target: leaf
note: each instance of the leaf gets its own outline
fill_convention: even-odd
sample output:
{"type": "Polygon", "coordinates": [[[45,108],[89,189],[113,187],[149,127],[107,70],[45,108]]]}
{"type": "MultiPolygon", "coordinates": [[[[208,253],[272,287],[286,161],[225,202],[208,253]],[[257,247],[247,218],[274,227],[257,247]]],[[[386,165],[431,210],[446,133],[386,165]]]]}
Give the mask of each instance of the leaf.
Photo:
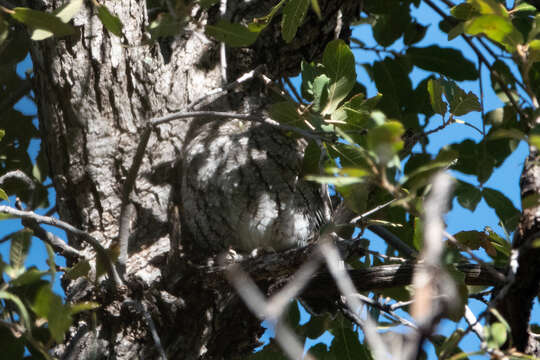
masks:
{"type": "Polygon", "coordinates": [[[393,156],[397,154],[403,147],[403,141],[401,137],[405,131],[402,124],[397,121],[389,121],[370,130],[367,135],[367,140],[368,148],[376,153],[381,163],[385,164],[389,162],[393,156]]]}
{"type": "Polygon", "coordinates": [[[281,123],[299,127],[304,127],[300,114],[298,113],[297,106],[294,102],[290,101],[283,101],[271,105],[269,110],[269,114],[272,119],[281,123]]]}
{"type": "Polygon", "coordinates": [[[503,255],[505,259],[508,259],[510,255],[511,251],[511,246],[510,242],[507,241],[501,237],[489,227],[486,227],[485,231],[486,231],[491,246],[493,246],[497,251],[503,255]]]}
{"type": "Polygon", "coordinates": [[[62,302],[61,297],[53,293],[49,286],[46,285],[41,287],[37,293],[33,303],[32,308],[37,315],[44,318],[48,321],[48,327],[54,340],[59,343],[63,341],[65,333],[72,323],[72,319],[69,310],[62,302]]]}
{"type": "Polygon", "coordinates": [[[466,114],[472,111],[481,111],[481,106],[477,97],[474,93],[470,92],[467,93],[458,86],[455,82],[446,80],[442,80],[443,88],[445,96],[449,102],[450,108],[450,112],[455,116],[461,116],[466,114]]]}
{"type": "Polygon", "coordinates": [[[321,154],[321,148],[313,141],[309,141],[308,145],[304,151],[304,155],[301,173],[300,176],[304,176],[308,174],[319,174],[320,170],[321,154]]]}
{"type": "Polygon", "coordinates": [[[320,7],[318,1],[319,0],[310,0],[311,2],[311,8],[315,13],[320,21],[321,19],[322,21],[322,17],[320,7]]]}
{"type": "Polygon", "coordinates": [[[465,182],[458,180],[454,189],[454,193],[457,198],[459,204],[463,207],[469,210],[474,212],[476,208],[482,197],[482,193],[477,187],[465,182]]]}
{"type": "Polygon", "coordinates": [[[302,80],[301,89],[302,95],[306,100],[311,101],[313,100],[313,85],[315,77],[318,75],[314,63],[310,63],[303,61],[301,63],[302,80]]]}
{"type": "Polygon", "coordinates": [[[274,6],[271,10],[266,16],[258,18],[254,18],[252,22],[248,25],[248,29],[253,32],[260,32],[266,28],[268,24],[269,24],[274,16],[279,10],[285,2],[285,0],[281,0],[278,4],[274,6]]]}
{"type": "Polygon", "coordinates": [[[420,217],[415,217],[414,220],[414,226],[413,243],[414,247],[419,251],[423,249],[423,229],[424,227],[423,222],[420,217]]]}
{"type": "Polygon", "coordinates": [[[472,4],[475,9],[481,14],[493,14],[501,16],[506,18],[510,17],[508,13],[501,3],[496,0],[469,0],[468,2],[472,4]]]}
{"type": "Polygon", "coordinates": [[[80,312],[97,309],[101,306],[99,303],[93,302],[81,302],[79,303],[73,304],[68,306],[68,310],[70,315],[74,315],[80,312]]]}
{"type": "Polygon", "coordinates": [[[30,248],[32,232],[28,230],[21,230],[12,235],[11,241],[10,254],[10,264],[12,268],[16,269],[22,269],[30,248]]]}
{"type": "Polygon", "coordinates": [[[346,97],[353,88],[356,82],[355,59],[350,49],[343,40],[333,40],[327,45],[323,54],[323,58],[322,62],[325,70],[325,74],[331,79],[328,88],[328,103],[322,112],[323,115],[332,113],[346,97]]]}
{"type": "Polygon", "coordinates": [[[290,43],[294,37],[305,16],[311,0],[289,0],[285,6],[283,10],[283,14],[281,26],[282,28],[282,36],[286,43],[290,43]]]}
{"type": "Polygon", "coordinates": [[[5,135],[5,130],[1,129],[0,130],[0,141],[2,140],[5,135]]]}
{"type": "Polygon", "coordinates": [[[496,322],[486,327],[487,337],[486,342],[487,340],[487,345],[491,348],[497,349],[501,347],[506,342],[507,338],[507,330],[503,324],[499,322],[496,322]]]}
{"type": "Polygon", "coordinates": [[[223,42],[232,47],[245,47],[249,46],[255,42],[258,36],[258,32],[252,32],[246,27],[242,25],[221,20],[215,25],[207,25],[206,30],[207,34],[213,37],[218,41],[223,42]]]}
{"type": "Polygon", "coordinates": [[[449,48],[444,48],[434,45],[422,48],[412,47],[407,50],[407,54],[414,65],[425,70],[436,72],[449,77],[458,81],[469,80],[476,80],[478,77],[478,72],[475,65],[470,61],[464,58],[460,50],[449,48]]]}
{"type": "Polygon", "coordinates": [[[17,306],[19,315],[22,318],[25,328],[26,331],[30,331],[32,329],[31,325],[30,318],[28,311],[23,303],[18,296],[3,290],[0,290],[0,299],[4,299],[12,301],[17,306]]]}
{"type": "Polygon", "coordinates": [[[13,286],[22,286],[32,284],[39,281],[44,276],[49,274],[49,272],[45,271],[39,271],[39,270],[35,268],[31,268],[26,271],[14,279],[10,281],[10,285],[13,286]]]}
{"type": "Polygon", "coordinates": [[[0,188],[0,199],[2,200],[9,201],[9,198],[7,194],[4,190],[0,188]]]}
{"type": "Polygon", "coordinates": [[[56,17],[60,18],[62,22],[67,23],[79,12],[82,6],[83,2],[83,0],[71,0],[70,2],[63,6],[53,12],[56,16],[56,17]]]}
{"type": "Polygon", "coordinates": [[[100,5],[98,8],[98,17],[101,21],[104,27],[111,33],[121,38],[122,34],[123,25],[121,21],[117,16],[110,12],[110,10],[104,5],[100,5]]]}
{"type": "Polygon", "coordinates": [[[77,279],[78,278],[82,276],[86,276],[90,270],[90,265],[88,261],[86,260],[81,260],[74,265],[68,270],[64,273],[64,278],[71,280],[77,279]]]}
{"type": "Polygon", "coordinates": [[[485,34],[489,38],[505,47],[506,50],[511,53],[515,52],[516,46],[523,43],[523,35],[515,28],[510,19],[496,15],[484,15],[471,19],[464,24],[464,28],[465,32],[471,35],[485,34]]]}
{"type": "Polygon", "coordinates": [[[184,21],[175,18],[169,13],[161,13],[152,21],[148,27],[148,30],[153,40],[162,37],[173,36],[181,33],[184,27],[185,23],[184,21]]]}
{"type": "MultiPolygon", "coordinates": [[[[18,7],[13,9],[13,13],[10,13],[14,19],[37,30],[45,30],[59,37],[71,35],[75,34],[75,29],[70,25],[65,23],[58,17],[52,14],[26,8],[18,7]]],[[[39,39],[33,39],[38,41],[39,39]]]]}
{"type": "MultiPolygon", "coordinates": [[[[365,179],[362,177],[338,176],[327,176],[309,175],[304,178],[309,181],[312,181],[323,184],[329,184],[337,186],[345,186],[365,182],[365,179]]],[[[365,175],[369,175],[367,171],[365,171],[365,175]]]]}
{"type": "Polygon", "coordinates": [[[375,62],[373,66],[373,73],[375,82],[379,93],[384,94],[377,108],[386,113],[386,116],[401,119],[403,116],[404,110],[409,104],[414,95],[411,81],[409,77],[410,70],[407,65],[397,59],[385,58],[384,60],[375,62]]]}
{"type": "Polygon", "coordinates": [[[428,82],[427,87],[431,104],[434,112],[444,116],[447,110],[447,105],[442,99],[443,88],[438,80],[434,79],[430,79],[428,82]]]}
{"type": "Polygon", "coordinates": [[[451,8],[450,13],[456,18],[462,20],[468,20],[473,17],[477,16],[481,14],[472,4],[465,2],[464,3],[458,4],[458,5],[451,8]]]}
{"type": "MultiPolygon", "coordinates": [[[[4,18],[0,17],[0,55],[4,49],[4,44],[7,39],[8,39],[9,35],[9,26],[8,22],[3,19],[4,18]]],[[[3,133],[0,137],[0,141],[3,136],[3,133]]],[[[0,130],[1,131],[3,132],[3,130],[0,130]]]]}
{"type": "Polygon", "coordinates": [[[488,187],[483,187],[482,194],[486,202],[490,207],[494,209],[497,215],[501,220],[508,231],[513,231],[517,225],[521,214],[514,206],[512,203],[504,194],[499,191],[488,187]]]}
{"type": "Polygon", "coordinates": [[[313,94],[313,103],[312,107],[313,111],[318,112],[322,110],[328,102],[328,86],[331,80],[325,75],[323,74],[316,77],[313,82],[313,86],[312,90],[313,94]]]}
{"type": "Polygon", "coordinates": [[[436,347],[437,353],[440,359],[445,359],[452,355],[454,355],[462,352],[458,345],[461,340],[466,333],[463,329],[456,329],[451,335],[444,340],[440,347],[436,347]]]}

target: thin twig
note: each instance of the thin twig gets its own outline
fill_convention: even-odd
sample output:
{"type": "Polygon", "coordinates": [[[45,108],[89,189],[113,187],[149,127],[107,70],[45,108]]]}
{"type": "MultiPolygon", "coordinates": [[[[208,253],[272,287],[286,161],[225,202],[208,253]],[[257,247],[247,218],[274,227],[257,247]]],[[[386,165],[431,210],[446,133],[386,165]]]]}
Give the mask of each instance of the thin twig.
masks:
{"type": "Polygon", "coordinates": [[[383,204],[379,205],[372,209],[358,216],[357,216],[350,220],[350,223],[355,223],[359,221],[362,221],[369,216],[390,205],[396,201],[396,199],[393,199],[383,204]]]}
{"type": "Polygon", "coordinates": [[[242,270],[238,264],[234,264],[227,269],[226,277],[236,290],[237,294],[243,299],[247,306],[255,316],[262,320],[269,320],[275,324],[276,339],[286,354],[291,360],[303,358],[309,360],[315,360],[308,352],[304,357],[304,346],[297,340],[295,336],[289,328],[278,319],[282,316],[275,317],[276,313],[270,314],[268,311],[271,307],[252,279],[242,270]]]}
{"type": "Polygon", "coordinates": [[[90,244],[102,261],[104,261],[109,275],[113,280],[117,287],[123,286],[123,283],[118,274],[115,267],[106,250],[99,242],[99,241],[86,232],[79,229],[61,220],[55,218],[43,216],[30,211],[24,211],[15,209],[4,205],[0,205],[0,213],[5,213],[17,218],[33,220],[40,224],[45,224],[57,227],[78,236],[90,244]]]}
{"type": "Polygon", "coordinates": [[[393,317],[404,325],[412,328],[417,329],[416,325],[410,321],[402,317],[395,313],[389,305],[382,304],[375,300],[364,295],[360,294],[355,294],[354,296],[358,297],[361,301],[374,307],[388,314],[393,317]]]}
{"type": "MultiPolygon", "coordinates": [[[[220,63],[221,73],[222,83],[225,84],[227,83],[227,65],[226,50],[226,46],[224,42],[220,42],[220,63]]],[[[225,19],[226,18],[227,8],[227,0],[220,0],[220,3],[219,10],[221,18],[225,19]]]]}
{"type": "Polygon", "coordinates": [[[297,91],[295,87],[292,83],[289,77],[284,77],[284,79],[290,90],[294,96],[296,100],[299,104],[303,104],[302,98],[298,92],[297,91]]]}
{"type": "MultiPolygon", "coordinates": [[[[354,295],[358,293],[354,286],[344,267],[340,264],[342,261],[336,248],[330,243],[329,239],[321,239],[319,246],[319,251],[326,260],[329,271],[334,279],[341,293],[346,298],[346,304],[352,314],[355,315],[357,310],[360,309],[361,303],[354,295]]],[[[388,351],[382,339],[376,330],[377,328],[375,323],[368,314],[362,328],[364,332],[366,339],[371,346],[376,359],[381,359],[385,358],[388,351]]]]}
{"type": "Polygon", "coordinates": [[[150,330],[151,335],[156,346],[160,354],[161,360],[167,360],[167,356],[162,344],[154,322],[151,316],[148,311],[146,304],[142,301],[136,301],[135,303],[138,308],[140,312],[142,312],[144,318],[150,330]]]}

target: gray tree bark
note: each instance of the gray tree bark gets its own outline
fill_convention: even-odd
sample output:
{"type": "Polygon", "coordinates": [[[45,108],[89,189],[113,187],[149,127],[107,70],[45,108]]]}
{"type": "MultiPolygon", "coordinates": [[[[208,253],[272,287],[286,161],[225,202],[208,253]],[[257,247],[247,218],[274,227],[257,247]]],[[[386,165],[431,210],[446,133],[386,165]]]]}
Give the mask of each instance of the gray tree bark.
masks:
{"type": "MultiPolygon", "coordinates": [[[[277,248],[301,245],[312,239],[321,219],[320,210],[323,203],[319,190],[298,180],[295,176],[302,158],[302,145],[277,131],[246,123],[207,119],[205,126],[192,120],[163,124],[151,138],[130,199],[134,207],[126,276],[127,292],[114,294],[100,283],[94,284],[83,279],[63,281],[68,301],[94,300],[104,305],[97,312],[97,321],[84,313],[77,319],[65,344],[57,348],[56,354],[63,359],[113,359],[158,358],[158,350],[139,303],[145,305],[169,359],[235,358],[252,350],[262,330],[258,321],[245,308],[224,280],[208,284],[205,272],[192,264],[200,253],[214,253],[231,245],[246,250],[253,246],[245,240],[257,235],[264,244],[276,234],[285,234],[277,248]],[[299,210],[301,230],[287,223],[289,205],[299,210]],[[207,173],[203,165],[210,160],[223,165],[207,173]],[[286,223],[285,228],[264,222],[268,213],[273,223],[286,223]],[[228,150],[217,142],[220,137],[231,142],[228,150]],[[235,200],[244,195],[258,199],[254,202],[235,200]],[[234,210],[223,216],[226,207],[234,210]]],[[[34,44],[31,52],[36,75],[35,84],[41,130],[48,154],[60,217],[94,236],[107,248],[117,242],[122,188],[143,128],[150,118],[183,109],[194,100],[221,85],[217,44],[204,36],[204,24],[216,20],[216,9],[206,13],[195,8],[183,36],[147,46],[144,30],[148,23],[145,2],[131,0],[104,3],[124,22],[123,36],[119,39],[105,30],[88,2],[73,21],[80,30],[79,36],[63,40],[48,40],[34,44]]],[[[342,28],[338,28],[337,35],[347,38],[349,23],[357,11],[355,1],[319,1],[325,19],[320,22],[310,14],[292,44],[285,45],[279,35],[279,20],[275,21],[253,48],[229,51],[229,79],[264,63],[269,75],[275,78],[297,72],[300,58],[313,59],[320,56],[325,44],[336,35],[337,9],[342,9],[342,28]]],[[[212,106],[222,111],[239,111],[258,108],[266,93],[262,87],[250,87],[212,106]]],[[[235,21],[265,15],[275,2],[275,1],[231,2],[228,17],[235,21]]],[[[91,253],[91,248],[73,236],[69,236],[70,244],[91,253]]],[[[48,10],[60,7],[61,1],[44,1],[48,10]]]]}

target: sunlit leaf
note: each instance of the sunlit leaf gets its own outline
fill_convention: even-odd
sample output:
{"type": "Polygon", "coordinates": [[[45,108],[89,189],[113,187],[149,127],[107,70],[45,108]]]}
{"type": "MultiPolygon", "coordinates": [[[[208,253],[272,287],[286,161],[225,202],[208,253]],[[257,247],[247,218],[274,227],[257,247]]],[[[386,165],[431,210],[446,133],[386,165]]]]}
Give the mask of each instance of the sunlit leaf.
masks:
{"type": "Polygon", "coordinates": [[[484,15],[482,16],[476,17],[466,22],[464,26],[466,33],[473,35],[484,34],[490,39],[503,45],[508,52],[512,53],[516,50],[516,46],[523,43],[523,35],[515,28],[510,19],[496,15],[484,15]]]}
{"type": "Polygon", "coordinates": [[[467,93],[463,90],[453,81],[443,80],[442,83],[445,96],[449,103],[450,107],[450,111],[453,115],[457,116],[461,116],[466,114],[472,111],[481,111],[481,106],[477,96],[474,93],[470,92],[467,93]]]}
{"type": "MultiPolygon", "coordinates": [[[[29,26],[33,29],[47,31],[59,37],[75,34],[75,29],[70,25],[65,23],[58,17],[53,14],[48,13],[27,8],[18,7],[13,9],[13,13],[10,13],[14,19],[29,26]]],[[[38,38],[34,40],[40,40],[38,38]]]]}
{"type": "Polygon", "coordinates": [[[320,7],[318,1],[319,0],[311,0],[311,8],[320,20],[322,19],[322,17],[320,7]]]}
{"type": "Polygon", "coordinates": [[[58,295],[54,294],[49,286],[42,286],[37,293],[33,303],[32,308],[37,315],[47,320],[49,329],[53,338],[59,343],[63,341],[65,333],[68,329],[72,322],[70,313],[58,295]]]}
{"type": "Polygon", "coordinates": [[[399,151],[403,148],[403,141],[401,137],[405,130],[400,122],[396,121],[389,121],[384,124],[371,129],[370,130],[367,135],[367,142],[369,149],[375,152],[382,163],[387,163],[399,151]]]}
{"type": "Polygon", "coordinates": [[[4,190],[0,188],[0,199],[5,201],[9,201],[9,198],[7,194],[4,190]]]}
{"type": "Polygon", "coordinates": [[[83,302],[74,304],[68,306],[68,310],[70,314],[70,315],[74,315],[80,312],[92,310],[99,308],[101,305],[95,302],[83,302]]]}

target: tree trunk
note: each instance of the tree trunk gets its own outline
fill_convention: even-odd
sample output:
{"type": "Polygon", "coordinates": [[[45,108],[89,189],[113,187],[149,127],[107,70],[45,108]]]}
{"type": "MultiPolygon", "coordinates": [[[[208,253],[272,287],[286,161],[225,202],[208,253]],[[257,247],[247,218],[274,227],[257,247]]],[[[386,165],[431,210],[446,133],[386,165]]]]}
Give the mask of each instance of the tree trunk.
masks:
{"type": "MultiPolygon", "coordinates": [[[[105,3],[124,23],[123,37],[116,37],[105,30],[88,2],[73,21],[80,30],[79,36],[62,40],[51,39],[33,44],[31,52],[36,75],[35,86],[41,129],[48,155],[53,182],[57,193],[57,209],[62,219],[88,232],[108,248],[117,242],[123,186],[144,126],[150,118],[186,108],[188,104],[221,84],[218,44],[205,38],[203,25],[216,20],[216,9],[205,12],[193,7],[192,19],[181,36],[147,45],[144,30],[148,23],[145,2],[124,0],[105,3]]],[[[97,358],[131,359],[136,358],[157,358],[159,353],[144,315],[151,315],[168,359],[235,358],[253,349],[262,330],[258,321],[244,307],[225,281],[206,285],[204,274],[193,263],[195,254],[187,244],[200,243],[219,233],[194,233],[195,221],[202,221],[200,229],[212,221],[212,217],[196,218],[182,207],[182,195],[177,191],[198,188],[179,178],[187,165],[193,175],[199,170],[194,164],[195,139],[207,139],[212,126],[202,127],[194,120],[179,120],[162,125],[152,134],[130,199],[136,210],[132,215],[126,278],[127,292],[114,294],[102,286],[103,282],[93,283],[82,278],[64,282],[67,301],[98,300],[105,305],[97,311],[97,321],[84,313],[75,323],[65,344],[57,348],[57,356],[67,359],[97,358]]],[[[302,57],[310,60],[320,56],[325,44],[336,35],[337,9],[342,8],[342,28],[337,29],[338,36],[348,37],[349,23],[356,11],[355,1],[330,1],[319,1],[325,19],[319,22],[313,14],[309,15],[292,44],[284,44],[279,34],[279,19],[274,21],[252,48],[228,51],[229,80],[259,65],[266,64],[266,73],[275,78],[296,73],[302,57]]],[[[214,103],[211,108],[222,111],[241,111],[257,109],[267,95],[264,87],[250,86],[230,99],[214,103]]],[[[275,1],[229,2],[228,17],[234,21],[265,15],[275,1]]],[[[294,152],[292,156],[276,159],[277,166],[291,166],[294,172],[301,161],[300,145],[272,129],[273,141],[294,152]],[[294,165],[281,163],[296,160],[294,165]]],[[[320,208],[321,197],[308,189],[303,201],[320,208]]],[[[91,254],[91,248],[74,236],[69,236],[69,242],[91,254]]],[[[62,4],[54,0],[45,2],[49,11],[62,4]]],[[[248,150],[262,142],[240,142],[248,150]]],[[[265,179],[273,173],[261,171],[259,179],[265,179]]],[[[310,223],[310,233],[315,225],[310,223]]]]}

